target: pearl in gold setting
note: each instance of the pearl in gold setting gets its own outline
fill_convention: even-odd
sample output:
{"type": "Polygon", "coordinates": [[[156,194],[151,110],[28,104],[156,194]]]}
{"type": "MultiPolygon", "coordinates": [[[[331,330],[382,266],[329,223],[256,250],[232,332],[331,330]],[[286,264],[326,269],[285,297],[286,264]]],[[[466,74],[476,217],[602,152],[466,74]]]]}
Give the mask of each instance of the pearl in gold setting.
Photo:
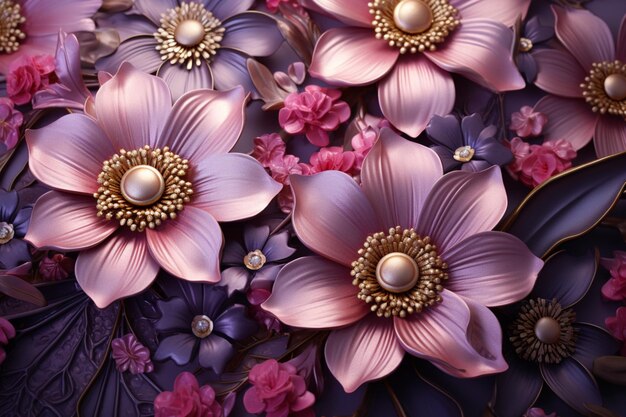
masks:
{"type": "Polygon", "coordinates": [[[153,167],[148,165],[138,165],[128,170],[123,176],[120,182],[120,190],[125,200],[132,204],[139,206],[146,206],[156,203],[162,196],[165,189],[165,182],[161,173],[153,167]]]}
{"type": "Polygon", "coordinates": [[[433,22],[433,15],[429,6],[422,1],[418,0],[402,0],[395,6],[393,16],[396,27],[404,32],[411,34],[416,34],[421,33],[429,29],[433,22]]]}
{"type": "Polygon", "coordinates": [[[543,317],[537,321],[534,328],[535,334],[538,340],[544,343],[548,344],[552,344],[557,343],[560,339],[561,331],[561,327],[558,321],[551,317],[543,317]]]}
{"type": "Polygon", "coordinates": [[[178,25],[175,30],[174,38],[178,44],[188,47],[194,47],[202,42],[206,34],[205,29],[201,22],[191,19],[189,20],[185,20],[178,25]]]}
{"type": "Polygon", "coordinates": [[[616,73],[607,76],[604,81],[604,89],[608,97],[616,101],[621,101],[626,99],[626,76],[622,74],[616,73]]]}
{"type": "Polygon", "coordinates": [[[407,291],[411,289],[417,284],[419,277],[419,270],[417,264],[413,258],[401,252],[394,252],[388,254],[381,258],[376,267],[376,278],[380,286],[387,291],[395,293],[399,293],[407,291]]]}

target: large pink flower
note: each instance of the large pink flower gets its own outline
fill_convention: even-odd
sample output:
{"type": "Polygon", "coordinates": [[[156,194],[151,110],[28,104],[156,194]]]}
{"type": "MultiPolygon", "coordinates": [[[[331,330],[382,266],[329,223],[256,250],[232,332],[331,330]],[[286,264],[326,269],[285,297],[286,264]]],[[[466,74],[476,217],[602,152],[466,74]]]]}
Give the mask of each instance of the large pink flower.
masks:
{"type": "Polygon", "coordinates": [[[333,84],[353,86],[370,84],[379,80],[378,90],[379,102],[385,117],[397,128],[412,136],[416,136],[423,131],[432,116],[449,114],[455,100],[455,87],[450,72],[455,72],[496,91],[520,90],[525,84],[511,56],[512,31],[508,27],[526,13],[531,0],[312,0],[317,6],[350,26],[328,30],[320,38],[315,49],[310,69],[312,75],[333,84]]]}
{"type": "Polygon", "coordinates": [[[501,329],[495,316],[487,307],[511,303],[521,299],[530,292],[543,262],[534,256],[520,240],[509,234],[491,231],[505,212],[507,200],[499,168],[495,167],[478,173],[455,171],[444,176],[440,160],[430,148],[407,141],[386,127],[363,164],[360,187],[349,175],[331,170],[311,176],[292,176],[291,181],[295,198],[293,222],[297,234],[303,243],[322,256],[303,257],[287,264],[277,276],[271,297],[262,305],[286,324],[298,327],[332,329],[325,348],[326,360],[331,371],[349,393],[364,383],[389,374],[400,364],[405,352],[432,361],[434,365],[455,376],[470,377],[506,370],[507,366],[501,354],[501,329]]]}
{"type": "Polygon", "coordinates": [[[75,266],[78,284],[102,308],[117,299],[143,291],[153,280],[161,266],[173,275],[192,281],[216,282],[220,279],[219,256],[223,236],[217,221],[232,221],[252,216],[261,211],[280,190],[280,185],[271,179],[257,161],[247,155],[226,153],[235,145],[243,126],[246,95],[241,87],[223,92],[198,90],[185,94],[172,105],[170,90],[162,79],[141,72],[129,64],[123,64],[118,73],[100,88],[95,99],[95,118],[80,114],[70,114],[43,128],[27,132],[30,168],[37,178],[55,190],[44,195],[37,201],[26,237],[33,245],[65,251],[81,250],[75,266]]]}
{"type": "Polygon", "coordinates": [[[540,100],[535,107],[535,111],[544,113],[549,119],[543,133],[547,140],[565,139],[570,141],[576,150],[582,148],[593,138],[596,152],[599,157],[605,156],[626,150],[626,17],[622,21],[616,43],[610,29],[604,21],[587,10],[552,6],[556,19],[555,28],[557,36],[565,48],[552,50],[548,49],[537,51],[533,54],[538,66],[536,85],[550,94],[540,100]]]}

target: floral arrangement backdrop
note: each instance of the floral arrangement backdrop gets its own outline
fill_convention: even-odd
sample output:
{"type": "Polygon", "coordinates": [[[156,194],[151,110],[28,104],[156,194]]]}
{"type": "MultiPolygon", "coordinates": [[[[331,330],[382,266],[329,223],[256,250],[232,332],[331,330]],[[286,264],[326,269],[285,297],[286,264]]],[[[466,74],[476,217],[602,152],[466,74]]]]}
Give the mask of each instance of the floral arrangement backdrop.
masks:
{"type": "Polygon", "coordinates": [[[626,2],[617,0],[0,0],[0,416],[312,417],[419,416],[515,417],[626,416],[626,203],[626,2]]]}

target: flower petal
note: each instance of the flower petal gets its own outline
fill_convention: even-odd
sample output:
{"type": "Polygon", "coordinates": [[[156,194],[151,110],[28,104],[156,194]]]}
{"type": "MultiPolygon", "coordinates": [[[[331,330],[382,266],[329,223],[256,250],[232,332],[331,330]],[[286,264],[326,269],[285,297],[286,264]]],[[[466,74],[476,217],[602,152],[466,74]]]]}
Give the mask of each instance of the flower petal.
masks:
{"type": "Polygon", "coordinates": [[[26,20],[22,29],[29,37],[33,37],[49,35],[57,35],[60,29],[65,32],[92,31],[95,29],[95,24],[91,18],[101,6],[102,0],[81,0],[79,3],[74,0],[57,0],[53,2],[42,0],[29,0],[20,2],[22,6],[22,12],[26,20]]]}
{"type": "Polygon", "coordinates": [[[626,123],[623,118],[609,115],[599,117],[595,130],[594,139],[594,145],[597,157],[599,158],[626,151],[626,123]]]}
{"type": "Polygon", "coordinates": [[[189,331],[190,327],[189,316],[189,306],[186,301],[178,297],[173,297],[166,300],[157,300],[157,305],[162,315],[155,324],[155,329],[162,333],[181,331],[189,331]]]}
{"type": "Polygon", "coordinates": [[[380,137],[364,161],[361,176],[363,190],[368,198],[386,230],[391,227],[400,226],[404,228],[416,227],[418,223],[418,218],[428,194],[437,180],[443,175],[442,166],[438,156],[434,151],[422,145],[408,141],[387,128],[383,128],[380,133],[380,137]]]}
{"type": "Polygon", "coordinates": [[[205,211],[195,207],[187,205],[184,210],[178,213],[176,219],[169,219],[156,229],[146,229],[148,246],[151,254],[162,267],[170,273],[176,276],[189,281],[216,282],[220,281],[219,262],[219,254],[222,243],[222,233],[220,227],[212,216],[205,211]]]}
{"type": "Polygon", "coordinates": [[[62,251],[81,250],[95,246],[113,233],[118,228],[118,223],[114,221],[107,221],[96,216],[95,198],[91,197],[50,191],[39,198],[33,210],[28,231],[24,239],[28,241],[37,248],[54,248],[62,251]]]}
{"type": "Polygon", "coordinates": [[[293,214],[293,226],[300,240],[311,249],[327,258],[349,267],[358,256],[358,251],[362,246],[368,235],[385,230],[384,225],[380,224],[370,203],[361,189],[352,178],[343,172],[333,171],[326,171],[310,176],[290,176],[295,203],[293,214]]]}
{"type": "Polygon", "coordinates": [[[29,166],[34,175],[41,181],[50,187],[66,191],[92,195],[99,187],[97,179],[105,160],[109,159],[117,151],[97,124],[90,118],[82,114],[70,114],[60,118],[46,127],[39,129],[26,131],[26,138],[29,149],[29,166]]]}
{"type": "Polygon", "coordinates": [[[367,6],[367,3],[361,0],[312,0],[312,2],[323,10],[339,20],[349,25],[359,26],[367,28],[371,28],[372,17],[367,6]]]}
{"type": "Polygon", "coordinates": [[[161,15],[169,9],[173,9],[179,5],[177,0],[134,0],[134,6],[140,14],[144,15],[152,21],[155,25],[160,26],[161,15]]]}
{"type": "Polygon", "coordinates": [[[508,27],[513,26],[518,19],[522,19],[526,16],[531,0],[450,0],[450,4],[457,8],[463,20],[480,18],[493,20],[501,23],[508,27]]]}
{"type": "Polygon", "coordinates": [[[355,391],[366,382],[384,377],[394,371],[400,364],[404,356],[405,352],[397,339],[392,321],[384,318],[379,318],[372,314],[345,328],[334,330],[330,333],[325,346],[325,357],[330,371],[341,384],[347,393],[351,393],[355,391]]]}
{"type": "Polygon", "coordinates": [[[590,106],[582,100],[557,97],[558,96],[547,95],[538,101],[533,110],[535,112],[541,112],[547,116],[548,122],[544,128],[543,132],[545,140],[552,141],[562,139],[568,140],[576,150],[580,149],[586,145],[591,139],[594,134],[599,115],[593,112],[590,106]]]}
{"type": "Polygon", "coordinates": [[[263,12],[251,11],[234,16],[223,23],[225,31],[221,46],[238,50],[252,56],[268,56],[272,54],[280,47],[284,40],[277,26],[276,20],[263,12]]]}
{"type": "Polygon", "coordinates": [[[451,114],[444,117],[438,116],[432,117],[426,129],[427,134],[431,141],[437,145],[444,147],[449,151],[453,151],[464,145],[463,134],[461,129],[461,125],[458,118],[454,115],[451,114]]]}
{"type": "Polygon", "coordinates": [[[515,236],[500,232],[488,231],[471,236],[456,245],[446,252],[445,260],[449,266],[448,272],[449,278],[444,286],[449,290],[487,306],[498,306],[512,303],[520,300],[529,294],[533,287],[543,263],[540,259],[533,255],[523,242],[515,236]]]}
{"type": "Polygon", "coordinates": [[[215,89],[220,90],[227,90],[240,87],[243,87],[246,92],[254,92],[255,88],[251,80],[247,67],[248,56],[238,51],[222,48],[217,53],[210,65],[214,78],[215,89]]]}
{"type": "Polygon", "coordinates": [[[158,347],[154,355],[154,360],[165,360],[170,358],[178,365],[186,365],[190,360],[194,349],[198,341],[198,339],[189,333],[178,333],[165,338],[159,342],[158,347]]]}
{"type": "Polygon", "coordinates": [[[242,340],[251,335],[257,330],[257,323],[246,317],[246,308],[242,305],[233,305],[220,314],[215,321],[215,331],[223,334],[235,340],[242,340]]]}
{"type": "Polygon", "coordinates": [[[235,351],[231,344],[226,340],[216,335],[212,335],[207,338],[200,341],[200,348],[198,353],[200,366],[207,368],[211,368],[216,373],[221,374],[228,360],[234,355],[235,351]]]}
{"type": "Polygon", "coordinates": [[[164,62],[158,69],[157,76],[161,77],[169,86],[173,99],[177,100],[189,91],[200,89],[213,89],[213,75],[207,63],[203,62],[201,66],[194,66],[190,71],[179,65],[173,65],[168,62],[164,62]]]}
{"type": "Polygon", "coordinates": [[[221,271],[221,279],[218,285],[223,286],[227,288],[228,294],[230,296],[236,291],[243,291],[247,286],[250,279],[250,274],[245,268],[241,267],[231,267],[221,271]]]}
{"type": "Polygon", "coordinates": [[[581,414],[587,414],[588,410],[584,404],[602,404],[602,400],[600,391],[595,380],[589,371],[579,362],[570,357],[555,365],[544,364],[540,365],[540,370],[545,382],[558,397],[581,414]]]}
{"type": "Polygon", "coordinates": [[[378,90],[381,109],[386,118],[396,127],[410,136],[417,137],[426,127],[428,123],[434,115],[445,115],[451,111],[455,101],[455,88],[451,76],[433,64],[427,59],[420,56],[409,56],[400,58],[387,77],[380,81],[378,90]]]}
{"type": "Polygon", "coordinates": [[[512,352],[506,357],[509,367],[505,372],[497,375],[495,388],[496,392],[495,401],[493,408],[497,417],[521,417],[533,405],[539,396],[543,386],[543,381],[539,372],[536,366],[529,366],[529,363],[518,357],[516,353],[512,352]]]}
{"type": "Polygon", "coordinates": [[[273,262],[283,260],[291,256],[297,249],[288,246],[288,241],[290,236],[288,230],[271,236],[267,241],[263,249],[263,252],[266,257],[268,262],[273,262]]]}
{"type": "Polygon", "coordinates": [[[565,97],[582,98],[582,90],[580,85],[584,80],[587,75],[575,58],[569,53],[561,50],[553,49],[543,49],[533,52],[533,56],[537,64],[538,68],[535,84],[540,88],[547,92],[565,97]]]}
{"type": "Polygon", "coordinates": [[[262,304],[262,308],[272,313],[282,322],[291,326],[307,328],[332,328],[351,324],[360,319],[370,312],[366,303],[357,298],[358,288],[352,285],[349,269],[320,257],[302,257],[285,265],[276,278],[272,292],[269,298],[262,304]]]}
{"type": "Polygon", "coordinates": [[[576,330],[576,351],[572,356],[590,371],[593,367],[593,362],[597,357],[604,356],[616,355],[620,348],[621,342],[612,337],[606,330],[594,325],[585,323],[575,323],[574,326],[576,330]]]}
{"type": "Polygon", "coordinates": [[[220,0],[204,0],[203,2],[207,10],[211,11],[217,18],[223,21],[234,15],[247,11],[253,4],[255,0],[240,0],[236,1],[220,0]]]}
{"type": "Polygon", "coordinates": [[[149,254],[145,236],[125,230],[113,235],[102,244],[94,248],[80,253],[76,262],[76,278],[80,286],[99,308],[104,308],[113,302],[122,298],[134,295],[146,289],[154,280],[159,270],[159,265],[149,254]]]}
{"type": "Polygon", "coordinates": [[[98,60],[95,67],[99,71],[106,71],[113,74],[117,72],[123,62],[127,62],[131,64],[141,71],[148,73],[155,73],[159,67],[163,62],[159,53],[155,48],[158,44],[153,36],[136,36],[123,41],[118,47],[114,53],[98,60]]]}
{"type": "Polygon", "coordinates": [[[622,61],[622,62],[626,61],[626,15],[622,19],[619,29],[616,45],[616,59],[622,61]]]}
{"type": "Polygon", "coordinates": [[[351,28],[335,28],[324,32],[317,42],[315,47],[309,72],[312,76],[332,84],[352,86],[370,84],[386,75],[399,57],[399,50],[392,48],[384,41],[375,38],[371,29],[351,28]]]}

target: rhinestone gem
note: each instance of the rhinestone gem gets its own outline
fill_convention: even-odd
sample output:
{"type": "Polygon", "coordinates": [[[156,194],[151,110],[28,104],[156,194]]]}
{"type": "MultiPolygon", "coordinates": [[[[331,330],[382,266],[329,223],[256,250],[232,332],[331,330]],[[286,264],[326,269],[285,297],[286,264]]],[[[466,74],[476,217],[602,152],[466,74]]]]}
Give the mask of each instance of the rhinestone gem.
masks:
{"type": "Polygon", "coordinates": [[[204,338],[208,336],[212,333],[213,329],[213,323],[211,319],[205,315],[198,315],[194,317],[191,325],[192,331],[197,338],[204,338]]]}

